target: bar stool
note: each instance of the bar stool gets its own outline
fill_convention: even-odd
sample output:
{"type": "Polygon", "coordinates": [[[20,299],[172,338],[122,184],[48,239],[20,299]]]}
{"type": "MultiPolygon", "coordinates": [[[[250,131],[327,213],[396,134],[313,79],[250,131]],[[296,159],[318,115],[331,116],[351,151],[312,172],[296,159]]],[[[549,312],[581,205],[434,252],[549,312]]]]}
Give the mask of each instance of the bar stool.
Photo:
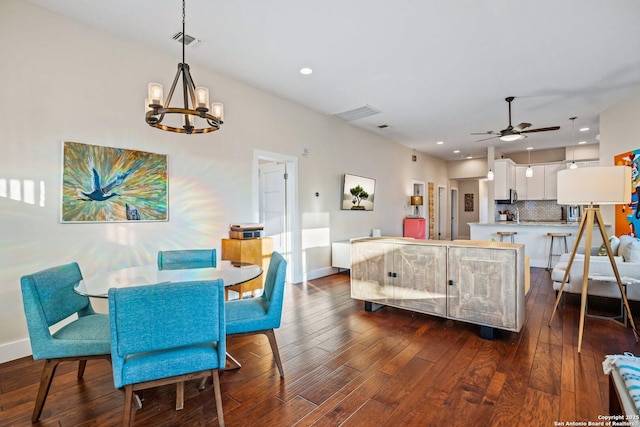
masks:
{"type": "Polygon", "coordinates": [[[563,253],[567,253],[568,251],[567,237],[571,236],[571,233],[557,233],[551,232],[546,235],[551,237],[550,250],[549,248],[548,264],[546,270],[550,271],[553,267],[552,262],[553,256],[559,256],[563,253]],[[555,239],[557,239],[557,245],[561,246],[557,249],[562,249],[562,244],[564,244],[564,252],[558,253],[554,253],[553,251],[555,239]]]}
{"type": "Polygon", "coordinates": [[[503,242],[505,237],[506,237],[510,238],[510,242],[513,243],[514,243],[514,235],[516,235],[518,233],[514,231],[498,231],[497,233],[500,237],[500,242],[503,242]]]}

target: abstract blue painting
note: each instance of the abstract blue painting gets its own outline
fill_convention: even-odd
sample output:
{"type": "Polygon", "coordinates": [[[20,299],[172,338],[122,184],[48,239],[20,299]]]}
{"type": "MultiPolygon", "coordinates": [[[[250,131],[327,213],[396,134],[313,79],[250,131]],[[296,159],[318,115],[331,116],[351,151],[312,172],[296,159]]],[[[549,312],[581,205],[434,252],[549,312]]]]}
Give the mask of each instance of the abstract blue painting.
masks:
{"type": "Polygon", "coordinates": [[[134,150],[93,145],[74,142],[63,141],[62,208],[61,222],[66,223],[152,221],[168,221],[168,196],[167,155],[134,150]]]}

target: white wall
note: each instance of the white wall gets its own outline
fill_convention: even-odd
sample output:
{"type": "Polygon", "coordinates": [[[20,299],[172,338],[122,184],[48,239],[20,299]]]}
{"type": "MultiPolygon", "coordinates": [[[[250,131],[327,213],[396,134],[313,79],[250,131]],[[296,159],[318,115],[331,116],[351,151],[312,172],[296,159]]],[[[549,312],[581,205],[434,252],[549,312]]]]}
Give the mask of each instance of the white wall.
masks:
{"type": "Polygon", "coordinates": [[[470,239],[470,228],[468,223],[475,223],[479,222],[480,216],[480,205],[481,201],[479,185],[480,180],[460,180],[458,183],[458,225],[459,239],[470,239]],[[473,211],[465,212],[465,194],[473,194],[473,211]]]}
{"type": "MultiPolygon", "coordinates": [[[[626,101],[613,106],[601,113],[600,118],[600,165],[605,166],[613,165],[613,160],[616,155],[635,150],[640,149],[640,121],[638,118],[640,111],[640,95],[636,95],[626,101]]],[[[613,206],[602,206],[601,209],[604,221],[608,223],[614,224],[615,219],[613,206]]]]}
{"type": "Polygon", "coordinates": [[[411,162],[412,150],[356,128],[336,118],[320,114],[254,88],[193,66],[191,72],[197,83],[209,87],[213,98],[225,103],[225,123],[220,131],[205,135],[179,135],[150,128],[143,120],[143,102],[148,81],[159,81],[169,87],[179,59],[150,51],[18,0],[0,1],[0,61],[3,65],[0,83],[0,240],[0,362],[30,354],[19,285],[21,275],[76,260],[85,275],[120,267],[154,262],[158,249],[220,247],[220,239],[227,236],[229,223],[253,221],[256,213],[252,211],[252,156],[255,149],[299,157],[298,222],[302,229],[297,237],[302,243],[301,261],[294,268],[294,278],[317,277],[330,271],[330,241],[369,234],[373,227],[388,235],[400,235],[412,179],[446,185],[446,163],[419,153],[417,162],[411,162]],[[170,221],[157,223],[60,224],[61,144],[63,140],[169,154],[170,221]],[[340,211],[341,177],[345,172],[376,178],[375,211],[369,212],[340,211]],[[36,187],[35,202],[7,189],[9,181],[22,185],[32,181],[36,187]],[[309,154],[301,157],[302,149],[307,147],[309,154]]]}

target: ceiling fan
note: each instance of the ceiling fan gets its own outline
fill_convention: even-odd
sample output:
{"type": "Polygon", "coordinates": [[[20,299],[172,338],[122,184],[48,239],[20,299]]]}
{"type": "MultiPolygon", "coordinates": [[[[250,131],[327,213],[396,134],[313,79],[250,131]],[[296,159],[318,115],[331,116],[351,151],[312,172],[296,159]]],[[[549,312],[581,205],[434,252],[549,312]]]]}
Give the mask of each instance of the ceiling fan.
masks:
{"type": "Polygon", "coordinates": [[[512,127],[511,122],[511,102],[516,98],[512,96],[505,98],[508,104],[509,122],[508,127],[498,132],[490,131],[479,133],[472,133],[472,135],[493,135],[489,137],[475,141],[478,142],[499,137],[502,141],[510,142],[525,139],[527,136],[523,134],[529,133],[549,131],[560,130],[559,126],[531,129],[525,130],[531,126],[531,123],[524,122],[512,127]]]}

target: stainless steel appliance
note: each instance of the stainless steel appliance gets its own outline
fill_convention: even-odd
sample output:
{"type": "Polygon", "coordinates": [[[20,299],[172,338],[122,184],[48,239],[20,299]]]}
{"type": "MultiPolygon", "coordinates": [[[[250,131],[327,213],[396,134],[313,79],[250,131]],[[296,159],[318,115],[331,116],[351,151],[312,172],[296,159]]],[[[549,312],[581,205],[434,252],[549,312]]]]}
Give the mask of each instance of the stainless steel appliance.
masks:
{"type": "Polygon", "coordinates": [[[567,222],[578,222],[580,219],[580,213],[581,209],[580,206],[576,205],[571,205],[567,207],[567,222]]]}
{"type": "Polygon", "coordinates": [[[514,204],[517,202],[518,198],[516,190],[510,188],[509,193],[509,199],[501,200],[496,200],[497,205],[498,204],[514,204]]]}

